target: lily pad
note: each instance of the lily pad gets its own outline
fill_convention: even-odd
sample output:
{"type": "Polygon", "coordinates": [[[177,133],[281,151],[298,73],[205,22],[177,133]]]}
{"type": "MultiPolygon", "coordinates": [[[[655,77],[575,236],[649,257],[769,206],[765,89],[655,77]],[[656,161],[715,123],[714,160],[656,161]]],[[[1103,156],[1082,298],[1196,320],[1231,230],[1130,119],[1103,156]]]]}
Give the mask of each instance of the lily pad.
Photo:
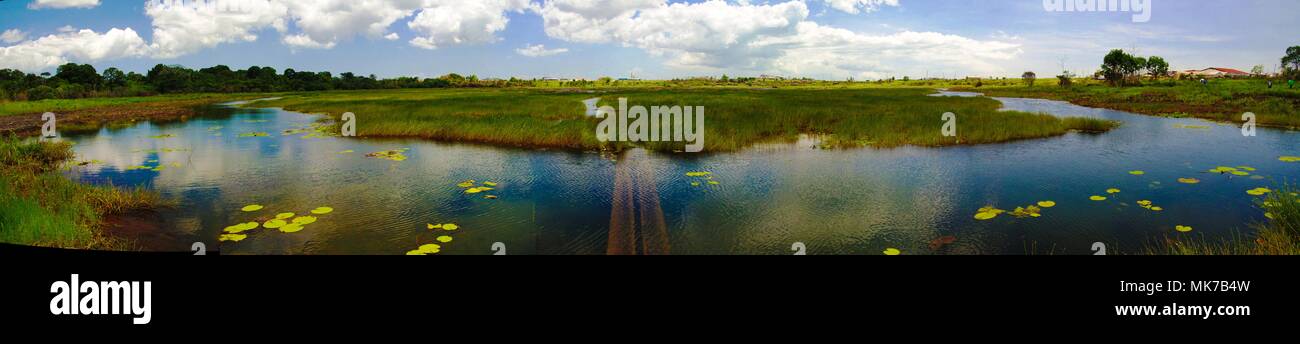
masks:
{"type": "Polygon", "coordinates": [[[498,196],[492,195],[485,195],[484,198],[487,199],[493,200],[498,199],[498,196]]]}
{"type": "Polygon", "coordinates": [[[1090,200],[1095,201],[1103,201],[1107,200],[1107,197],[1094,195],[1090,197],[1090,200]]]}
{"type": "Polygon", "coordinates": [[[268,221],[263,224],[263,227],[269,229],[279,229],[289,224],[283,219],[274,219],[268,221]]]}
{"type": "Polygon", "coordinates": [[[416,250],[428,254],[432,254],[439,253],[441,249],[441,245],[435,244],[426,244],[421,246],[416,250]]]}
{"type": "Polygon", "coordinates": [[[1182,178],[1178,179],[1178,182],[1185,184],[1199,184],[1201,181],[1199,179],[1193,178],[1182,178]]]}
{"type": "Polygon", "coordinates": [[[432,224],[427,224],[427,229],[432,230],[438,229],[442,229],[444,225],[440,224],[436,225],[432,224]]]}
{"type": "Polygon", "coordinates": [[[1176,228],[1175,226],[1176,231],[1186,233],[1186,232],[1190,232],[1194,229],[1190,226],[1177,225],[1176,228]]]}
{"type": "Polygon", "coordinates": [[[264,208],[262,205],[252,204],[253,205],[248,205],[240,209],[244,212],[253,212],[261,210],[264,208]]]}
{"type": "Polygon", "coordinates": [[[367,157],[390,160],[399,162],[407,160],[407,157],[403,153],[408,150],[404,149],[400,149],[396,150],[393,150],[376,152],[365,155],[367,157]]]}
{"type": "Polygon", "coordinates": [[[306,225],[314,223],[318,221],[318,218],[313,216],[302,216],[293,219],[292,223],[302,225],[306,225]]]}
{"type": "Polygon", "coordinates": [[[243,240],[247,238],[248,236],[244,234],[223,234],[219,236],[219,241],[224,242],[228,241],[233,242],[238,242],[243,240]]]}
{"type": "Polygon", "coordinates": [[[1294,156],[1283,156],[1279,158],[1280,161],[1285,162],[1300,162],[1300,157],[1294,156]]]}
{"type": "Polygon", "coordinates": [[[1146,172],[1145,171],[1137,170],[1133,170],[1135,171],[1130,171],[1129,174],[1137,176],[1145,175],[1146,172]]]}
{"type": "Polygon", "coordinates": [[[320,207],[316,208],[311,211],[312,214],[321,215],[332,213],[334,209],[330,207],[320,207]]]}
{"type": "Polygon", "coordinates": [[[440,236],[436,238],[436,240],[442,243],[448,243],[454,240],[453,239],[451,236],[440,236]]]}
{"type": "Polygon", "coordinates": [[[688,172],[687,171],[686,176],[691,177],[704,177],[708,176],[712,174],[711,172],[703,171],[700,172],[688,172]]]}
{"type": "Polygon", "coordinates": [[[275,219],[284,220],[292,218],[297,215],[294,213],[281,213],[276,215],[275,219]]]}
{"type": "Polygon", "coordinates": [[[270,137],[269,133],[263,132],[249,132],[247,133],[242,133],[237,136],[242,138],[246,137],[270,137]]]}
{"type": "Polygon", "coordinates": [[[304,225],[299,223],[290,223],[278,229],[284,233],[294,233],[302,231],[304,229],[304,225]]]}
{"type": "Polygon", "coordinates": [[[465,188],[469,188],[473,187],[476,183],[476,181],[472,180],[467,180],[457,184],[458,187],[465,188]]]}
{"type": "Polygon", "coordinates": [[[448,223],[450,224],[444,224],[441,228],[447,231],[453,231],[459,229],[459,226],[453,223],[448,223]]]}
{"type": "Polygon", "coordinates": [[[1051,208],[1056,206],[1056,202],[1052,201],[1042,201],[1037,203],[1038,206],[1042,208],[1051,208]]]}
{"type": "Polygon", "coordinates": [[[893,256],[901,255],[901,250],[894,248],[888,248],[882,252],[884,255],[893,256]]]}
{"type": "Polygon", "coordinates": [[[494,187],[498,186],[498,184],[494,182],[488,181],[489,182],[484,182],[483,185],[490,187],[494,187]]]}
{"type": "Polygon", "coordinates": [[[1116,194],[1121,192],[1121,190],[1116,188],[1111,188],[1106,191],[1109,194],[1116,194]]]}
{"type": "Polygon", "coordinates": [[[1264,195],[1272,192],[1273,191],[1267,188],[1261,187],[1260,188],[1252,189],[1253,190],[1248,190],[1247,193],[1254,196],[1262,196],[1264,195]]]}

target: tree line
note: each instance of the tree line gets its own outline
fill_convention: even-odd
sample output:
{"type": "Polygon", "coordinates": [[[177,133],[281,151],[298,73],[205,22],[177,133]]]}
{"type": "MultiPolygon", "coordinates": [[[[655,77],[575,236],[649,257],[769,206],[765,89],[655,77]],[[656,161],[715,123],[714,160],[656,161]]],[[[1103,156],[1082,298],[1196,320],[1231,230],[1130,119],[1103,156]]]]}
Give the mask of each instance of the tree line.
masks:
{"type": "Polygon", "coordinates": [[[329,72],[315,72],[286,69],[281,73],[274,68],[254,66],[246,69],[234,70],[227,66],[221,65],[195,70],[180,66],[159,64],[144,74],[123,71],[117,68],[108,68],[99,73],[93,65],[69,63],[58,67],[55,73],[32,74],[10,69],[0,69],[0,99],[15,100],[71,99],[93,97],[147,96],[158,94],[268,92],[345,90],[423,88],[467,88],[532,86],[535,81],[513,78],[506,80],[482,80],[473,75],[465,76],[453,73],[436,78],[403,77],[380,79],[373,75],[361,76],[351,73],[333,74],[329,72]]]}

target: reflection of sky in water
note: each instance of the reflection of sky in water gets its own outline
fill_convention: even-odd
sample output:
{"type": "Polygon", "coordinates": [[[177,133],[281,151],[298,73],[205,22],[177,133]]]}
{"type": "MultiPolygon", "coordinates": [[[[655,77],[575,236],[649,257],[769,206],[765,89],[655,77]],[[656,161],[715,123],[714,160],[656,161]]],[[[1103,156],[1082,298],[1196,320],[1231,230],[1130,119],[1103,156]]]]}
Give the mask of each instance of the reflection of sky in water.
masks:
{"type": "Polygon", "coordinates": [[[240,109],[173,124],[147,124],[73,137],[80,157],[106,162],[77,169],[73,174],[89,182],[151,187],[181,201],[179,208],[162,212],[167,227],[195,240],[211,241],[224,227],[287,211],[302,214],[321,205],[337,209],[300,233],[286,234],[259,229],[242,242],[221,245],[225,253],[294,254],[399,254],[435,239],[425,223],[457,223],[462,227],[442,252],[450,254],[488,254],[492,242],[505,242],[511,254],[604,254],[607,248],[615,172],[619,167],[654,177],[674,254],[789,253],[791,242],[806,242],[810,253],[878,253],[886,247],[898,247],[909,253],[929,253],[928,241],[947,234],[959,240],[943,253],[1087,253],[1092,241],[1108,242],[1113,250],[1140,250],[1143,245],[1172,232],[1174,224],[1195,226],[1196,233],[1221,237],[1263,218],[1244,191],[1273,182],[1204,174],[1211,167],[1248,165],[1279,181],[1296,178],[1298,166],[1277,161],[1279,155],[1297,155],[1295,133],[1264,129],[1254,138],[1243,138],[1237,128],[1187,119],[1166,119],[1084,108],[1053,101],[1002,99],[1011,109],[1122,120],[1125,126],[1104,135],[1072,134],[1057,138],[972,147],[833,150],[811,150],[812,144],[768,145],[738,153],[702,155],[626,154],[618,164],[596,154],[499,148],[409,140],[304,139],[279,132],[312,124],[317,117],[273,110],[240,109]],[[1058,202],[1039,219],[1018,219],[1005,215],[987,222],[972,219],[978,207],[991,204],[1009,210],[1043,200],[1058,202]],[[497,201],[465,194],[454,184],[467,179],[500,182],[497,201]],[[363,157],[366,153],[408,147],[408,161],[394,162],[363,157]],[[693,187],[686,171],[711,171],[720,185],[693,187]],[[182,166],[158,172],[126,169],[153,160],[182,166]],[[1124,190],[1111,201],[1098,203],[1086,198],[1112,187],[1124,190]],[[1138,199],[1150,199],[1166,210],[1157,214],[1134,205],[1138,199]],[[243,213],[237,209],[253,203],[267,206],[261,213],[243,213]],[[1182,176],[1203,179],[1199,186],[1176,183],[1182,176]],[[239,138],[239,133],[266,131],[271,137],[239,138]],[[1208,130],[1175,128],[1175,124],[1210,125],[1208,130]],[[1145,177],[1127,175],[1130,170],[1146,170],[1145,177]],[[176,134],[174,138],[152,139],[160,134],[176,134]]]}

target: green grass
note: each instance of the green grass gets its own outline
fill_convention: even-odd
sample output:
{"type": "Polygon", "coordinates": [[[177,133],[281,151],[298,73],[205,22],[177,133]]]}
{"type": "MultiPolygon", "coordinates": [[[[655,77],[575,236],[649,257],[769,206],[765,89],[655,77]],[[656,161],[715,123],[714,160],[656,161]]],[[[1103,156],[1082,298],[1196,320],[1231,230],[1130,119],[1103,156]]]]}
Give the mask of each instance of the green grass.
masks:
{"type": "Polygon", "coordinates": [[[1266,222],[1252,225],[1253,233],[1247,234],[1237,234],[1230,238],[1218,240],[1206,240],[1203,236],[1185,235],[1166,237],[1160,244],[1147,248],[1146,253],[1152,255],[1300,255],[1300,199],[1295,188],[1287,186],[1270,193],[1258,206],[1270,219],[1266,222]]]}
{"type": "Polygon", "coordinates": [[[1274,88],[1268,89],[1265,79],[1236,80],[1220,79],[1210,81],[1206,87],[1192,81],[1149,81],[1146,86],[1130,87],[1112,87],[1096,83],[1066,88],[1055,86],[1055,80],[1040,80],[1038,86],[1031,88],[1018,84],[976,88],[968,86],[958,86],[953,89],[978,92],[995,97],[1015,97],[1063,100],[1084,106],[1105,108],[1142,114],[1173,117],[1194,117],[1223,122],[1242,123],[1242,113],[1251,112],[1257,114],[1257,124],[1261,126],[1292,128],[1300,128],[1300,89],[1287,89],[1284,83],[1275,82],[1274,88]]]}
{"type": "MultiPolygon", "coordinates": [[[[599,119],[585,117],[582,100],[600,96],[602,105],[616,105],[618,98],[628,98],[630,105],[661,106],[705,106],[705,151],[735,151],[763,141],[792,140],[802,134],[821,135],[830,147],[891,147],[904,145],[937,146],[990,143],[1061,135],[1071,130],[1103,131],[1114,127],[1117,123],[1088,119],[1060,119],[1049,115],[999,111],[1000,102],[985,98],[929,97],[933,90],[918,88],[854,88],[787,88],[777,89],[723,88],[570,90],[512,89],[401,90],[308,93],[288,95],[278,100],[258,102],[250,106],[282,107],[292,111],[327,114],[336,119],[344,112],[356,113],[359,137],[418,137],[444,141],[593,150],[626,148],[621,145],[603,145],[594,135],[599,119]],[[941,115],[947,111],[957,114],[958,138],[941,136],[941,115]]],[[[646,144],[649,149],[667,151],[682,149],[682,144],[646,144]]]]}
{"type": "Polygon", "coordinates": [[[73,156],[70,144],[20,140],[13,137],[0,137],[0,242],[25,245],[93,249],[123,249],[128,247],[128,241],[103,235],[100,231],[102,216],[142,209],[149,209],[169,205],[156,193],[140,189],[121,189],[108,186],[91,186],[73,181],[59,174],[58,168],[73,156]]]}
{"type": "Polygon", "coordinates": [[[98,98],[68,99],[54,99],[35,101],[20,101],[16,102],[0,101],[0,116],[4,116],[24,114],[37,114],[46,112],[63,113],[72,111],[153,103],[185,101],[202,101],[209,100],[217,102],[227,99],[236,99],[249,96],[241,94],[179,94],[142,97],[98,98]]]}

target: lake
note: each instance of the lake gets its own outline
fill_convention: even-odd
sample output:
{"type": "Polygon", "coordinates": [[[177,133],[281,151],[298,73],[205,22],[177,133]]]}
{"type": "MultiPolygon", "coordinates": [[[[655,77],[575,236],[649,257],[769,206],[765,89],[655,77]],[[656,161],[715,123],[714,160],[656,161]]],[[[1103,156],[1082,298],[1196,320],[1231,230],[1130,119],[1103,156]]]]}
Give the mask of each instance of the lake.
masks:
{"type": "Polygon", "coordinates": [[[174,123],[146,123],[63,137],[74,142],[79,158],[96,162],[67,171],[68,176],[90,183],[148,187],[180,202],[176,208],[160,210],[163,230],[174,232],[181,252],[198,240],[229,254],[402,254],[431,242],[442,246],[441,254],[492,254],[498,242],[510,254],[791,254],[794,243],[804,243],[808,254],[879,254],[888,247],[910,254],[1090,254],[1093,243],[1104,242],[1111,252],[1138,253],[1168,237],[1217,239],[1250,232],[1250,225],[1266,219],[1246,190],[1276,186],[1300,176],[1300,165],[1278,161],[1279,156],[1299,154],[1297,132],[1260,128],[1256,137],[1244,137],[1238,127],[1192,119],[1174,119],[1087,108],[1049,100],[998,98],[1006,109],[1119,120],[1124,126],[1104,134],[1071,133],[1060,137],[988,145],[935,148],[821,150],[812,136],[795,143],[764,144],[740,152],[716,154],[663,154],[634,150],[614,156],[594,153],[508,148],[414,140],[363,139],[281,134],[286,129],[309,128],[319,117],[280,110],[214,106],[202,117],[174,123]],[[223,228],[251,221],[265,222],[286,211],[302,216],[319,206],[335,209],[294,234],[259,227],[241,241],[217,243],[223,228]],[[1042,201],[1056,202],[1039,217],[1018,218],[1007,213],[983,222],[973,216],[988,204],[1008,211],[1042,201]],[[471,194],[457,184],[467,180],[497,183],[493,190],[471,194]],[[1205,172],[1218,166],[1251,166],[1250,177],[1205,172]],[[406,161],[366,158],[368,153],[401,149],[406,161]],[[427,224],[456,223],[456,231],[428,230],[427,224]],[[1137,204],[1145,199],[1164,210],[1154,212],[1137,204]],[[240,210],[251,203],[266,207],[253,213],[240,210]],[[1176,225],[1193,226],[1192,233],[1175,232],[1176,225]],[[955,239],[948,245],[931,246],[932,240],[955,239]],[[1178,178],[1197,178],[1200,184],[1181,184],[1178,178]],[[253,132],[269,133],[264,137],[242,137],[253,132]],[[1107,196],[1107,201],[1090,201],[1093,195],[1107,196]],[[689,172],[706,172],[709,176],[687,176],[689,172]]]}

